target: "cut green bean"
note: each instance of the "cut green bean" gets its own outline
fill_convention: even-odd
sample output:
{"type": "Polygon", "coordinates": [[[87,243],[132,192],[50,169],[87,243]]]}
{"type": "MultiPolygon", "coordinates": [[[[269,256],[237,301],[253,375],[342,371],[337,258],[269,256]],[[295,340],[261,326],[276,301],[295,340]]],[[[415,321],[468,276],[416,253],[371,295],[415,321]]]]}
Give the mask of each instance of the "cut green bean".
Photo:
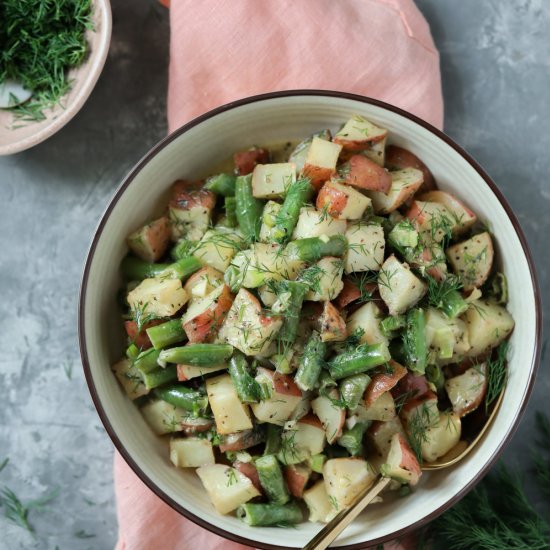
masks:
{"type": "Polygon", "coordinates": [[[456,318],[467,310],[469,305],[462,296],[460,292],[456,290],[449,290],[445,295],[441,301],[439,307],[445,314],[449,318],[456,318]]]}
{"type": "Polygon", "coordinates": [[[444,389],[445,379],[444,375],[440,366],[431,364],[426,366],[426,377],[428,381],[434,384],[438,392],[444,389]]]}
{"type": "Polygon", "coordinates": [[[281,505],[286,504],[289,500],[289,493],[282,472],[280,465],[277,459],[274,455],[264,455],[256,460],[255,463],[261,485],[270,501],[275,504],[281,505]]]}
{"type": "Polygon", "coordinates": [[[185,346],[172,348],[161,351],[159,358],[161,362],[200,366],[218,366],[228,360],[231,356],[233,352],[233,347],[228,344],[200,344],[189,344],[185,346]]]}
{"type": "Polygon", "coordinates": [[[406,359],[406,365],[414,372],[420,374],[424,374],[426,369],[428,356],[425,332],[425,315],[423,310],[419,308],[411,309],[407,314],[407,323],[403,335],[403,347],[406,359]]]}
{"type": "Polygon", "coordinates": [[[154,394],[159,398],[175,406],[191,412],[196,417],[204,415],[208,406],[208,397],[204,394],[196,390],[184,386],[180,384],[176,384],[165,387],[155,389],[154,394]]]}
{"type": "Polygon", "coordinates": [[[235,187],[236,211],[236,217],[243,234],[248,241],[257,241],[259,237],[263,207],[263,202],[253,196],[251,183],[252,175],[249,175],[237,177],[235,187]]]}
{"type": "Polygon", "coordinates": [[[273,455],[277,454],[280,448],[281,444],[281,440],[282,428],[276,425],[268,423],[266,431],[266,440],[264,452],[264,455],[273,455]]]}
{"type": "Polygon", "coordinates": [[[242,353],[235,351],[229,362],[228,370],[240,401],[243,403],[256,403],[269,397],[269,391],[264,385],[259,383],[250,373],[250,369],[246,357],[242,353]]]}
{"type": "Polygon", "coordinates": [[[279,332],[278,339],[283,343],[288,346],[292,345],[296,339],[297,331],[300,320],[300,314],[305,296],[309,289],[308,285],[304,283],[295,281],[284,281],[279,284],[280,292],[289,292],[290,296],[286,302],[286,306],[283,312],[283,324],[279,332]]]}
{"type": "Polygon", "coordinates": [[[308,177],[297,181],[289,187],[282,206],[276,217],[276,226],[272,233],[275,240],[280,243],[287,242],[291,237],[297,222],[299,216],[300,210],[308,201],[313,196],[314,190],[308,177]]]}
{"type": "Polygon", "coordinates": [[[225,197],[225,201],[224,204],[226,220],[227,226],[232,228],[238,226],[238,222],[236,214],[236,201],[235,197],[225,197]]]}
{"type": "Polygon", "coordinates": [[[285,250],[289,258],[302,260],[308,262],[314,262],[325,256],[333,256],[340,257],[345,254],[347,247],[347,239],[342,235],[335,235],[327,239],[324,239],[319,237],[315,237],[293,240],[287,246],[285,250]]]}
{"type": "Polygon", "coordinates": [[[197,245],[199,241],[194,241],[183,239],[178,241],[175,246],[171,249],[170,254],[174,261],[177,261],[187,257],[191,256],[197,245]]]}
{"type": "Polygon", "coordinates": [[[181,319],[174,319],[147,329],[146,332],[153,346],[156,350],[160,350],[170,345],[185,341],[187,338],[181,323],[181,319]]]}
{"type": "Polygon", "coordinates": [[[136,344],[132,342],[128,347],[126,351],[126,356],[130,359],[135,359],[139,356],[140,352],[140,350],[136,345],[136,344]]]}
{"type": "Polygon", "coordinates": [[[167,384],[177,381],[177,367],[174,365],[170,365],[165,368],[161,367],[157,367],[156,369],[146,372],[142,372],[142,378],[147,390],[150,390],[158,387],[167,384]]]}
{"type": "Polygon", "coordinates": [[[139,370],[143,374],[150,372],[156,369],[160,366],[158,362],[160,353],[159,351],[153,348],[151,348],[140,353],[133,361],[133,366],[139,370]]]}
{"type": "Polygon", "coordinates": [[[133,256],[128,255],[122,260],[120,268],[123,276],[126,280],[142,280],[146,278],[158,277],[164,270],[170,267],[170,264],[164,263],[150,263],[133,256]]]}
{"type": "Polygon", "coordinates": [[[326,455],[322,454],[312,455],[308,460],[308,464],[311,468],[313,472],[319,473],[323,473],[323,467],[327,459],[326,455]]]}
{"type": "Polygon", "coordinates": [[[395,316],[389,316],[383,319],[380,323],[380,327],[381,331],[385,336],[390,337],[394,337],[395,333],[405,327],[406,323],[406,315],[397,315],[395,316]]]}
{"type": "Polygon", "coordinates": [[[189,256],[178,260],[169,266],[158,275],[161,277],[166,276],[175,279],[180,279],[183,281],[187,279],[191,275],[202,267],[201,262],[193,256],[189,256]]]}
{"type": "Polygon", "coordinates": [[[222,195],[226,197],[231,197],[235,195],[235,186],[236,176],[228,173],[221,173],[207,178],[203,188],[210,190],[219,195],[222,195]]]}
{"type": "Polygon", "coordinates": [[[246,503],[240,506],[237,511],[237,516],[248,525],[253,526],[268,526],[291,525],[303,522],[303,515],[301,509],[295,501],[283,505],[273,504],[264,504],[246,503]]]}
{"type": "Polygon", "coordinates": [[[342,353],[333,358],[328,364],[330,375],[336,380],[364,372],[388,362],[391,358],[389,351],[386,345],[382,343],[374,344],[363,344],[354,349],[342,353]]]}
{"type": "Polygon", "coordinates": [[[363,450],[363,437],[366,430],[369,427],[370,423],[357,422],[353,428],[345,430],[344,432],[337,441],[338,445],[344,448],[349,452],[351,456],[357,456],[362,454],[363,450]]]}
{"type": "Polygon", "coordinates": [[[365,392],[371,380],[371,379],[366,373],[361,373],[342,379],[339,385],[340,396],[346,406],[350,410],[354,410],[362,399],[365,392]]]}
{"type": "Polygon", "coordinates": [[[324,359],[326,352],[326,344],[320,340],[318,333],[314,332],[308,341],[306,345],[300,361],[299,367],[296,373],[295,382],[301,390],[305,391],[313,389],[316,385],[322,370],[324,363],[324,359]]]}

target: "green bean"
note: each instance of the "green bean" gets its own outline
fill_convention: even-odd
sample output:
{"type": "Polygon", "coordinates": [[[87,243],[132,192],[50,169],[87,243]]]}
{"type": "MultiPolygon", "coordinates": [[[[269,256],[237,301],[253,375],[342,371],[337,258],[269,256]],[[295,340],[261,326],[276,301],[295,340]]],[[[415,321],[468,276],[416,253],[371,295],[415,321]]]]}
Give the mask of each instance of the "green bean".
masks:
{"type": "Polygon", "coordinates": [[[222,195],[226,197],[231,197],[235,195],[235,182],[236,178],[234,175],[227,173],[221,173],[210,177],[208,177],[203,187],[210,190],[219,195],[222,195]]]}
{"type": "Polygon", "coordinates": [[[303,522],[303,515],[301,509],[295,501],[283,505],[271,504],[264,504],[246,503],[240,506],[237,511],[237,516],[250,526],[272,526],[297,524],[303,522]]]}
{"type": "Polygon", "coordinates": [[[160,273],[159,276],[164,276],[175,279],[180,279],[183,281],[187,279],[191,275],[202,267],[201,262],[193,256],[188,256],[176,261],[160,273]]]}
{"type": "Polygon", "coordinates": [[[172,348],[160,351],[160,362],[174,363],[198,366],[218,366],[228,360],[231,356],[234,348],[228,344],[200,344],[189,344],[185,346],[172,348]]]}
{"type": "Polygon", "coordinates": [[[314,332],[308,341],[303,352],[297,372],[295,376],[295,382],[301,390],[305,391],[313,389],[317,383],[323,367],[327,347],[325,343],[320,340],[318,333],[314,332]]]}
{"type": "Polygon", "coordinates": [[[120,268],[123,276],[126,280],[141,280],[158,276],[166,269],[170,267],[170,264],[164,263],[156,264],[147,262],[141,259],[128,255],[122,260],[120,268]]]}
{"type": "Polygon", "coordinates": [[[159,351],[154,349],[155,348],[151,348],[140,353],[133,361],[133,366],[139,370],[143,374],[150,372],[156,369],[160,366],[158,362],[160,353],[159,351]]]}
{"type": "Polygon", "coordinates": [[[450,290],[446,292],[438,306],[445,314],[449,318],[454,318],[460,315],[465,312],[468,308],[468,304],[461,295],[459,291],[455,290],[450,290]]]}
{"type": "Polygon", "coordinates": [[[239,398],[242,403],[257,403],[263,398],[269,397],[269,393],[266,392],[262,386],[250,373],[249,366],[245,356],[241,352],[235,351],[229,362],[229,373],[239,398]]]}
{"type": "Polygon", "coordinates": [[[337,440],[338,445],[344,448],[353,456],[361,455],[363,450],[363,437],[366,430],[369,426],[370,422],[366,423],[358,422],[353,428],[345,430],[343,434],[337,440]]]}
{"type": "Polygon", "coordinates": [[[275,455],[279,451],[281,444],[281,440],[282,428],[276,425],[267,423],[267,427],[265,448],[264,451],[264,455],[275,455]]]}
{"type": "Polygon", "coordinates": [[[442,390],[444,386],[445,380],[444,375],[440,366],[434,365],[426,365],[426,376],[427,380],[435,385],[438,392],[442,390]]]}
{"type": "Polygon", "coordinates": [[[428,356],[425,332],[425,315],[423,310],[419,308],[411,309],[407,314],[407,322],[403,336],[404,351],[407,365],[411,370],[419,374],[424,374],[427,364],[428,356]]]}
{"type": "Polygon", "coordinates": [[[296,225],[301,209],[313,195],[314,191],[309,178],[305,178],[297,181],[289,187],[282,206],[276,217],[276,227],[272,234],[276,242],[282,243],[287,242],[290,238],[296,225]]]}
{"type": "Polygon", "coordinates": [[[194,417],[203,416],[208,406],[208,397],[204,394],[196,390],[184,386],[180,384],[176,384],[161,388],[157,388],[154,392],[155,396],[175,406],[186,410],[192,413],[194,417]]]}
{"type": "Polygon", "coordinates": [[[183,239],[176,243],[174,247],[171,249],[170,254],[174,261],[180,260],[187,257],[191,256],[199,241],[194,241],[183,239]]]}
{"type": "Polygon", "coordinates": [[[126,351],[126,356],[130,359],[135,359],[139,356],[140,352],[140,350],[133,341],[132,343],[130,343],[126,351]]]}
{"type": "Polygon", "coordinates": [[[395,316],[389,316],[383,319],[380,323],[380,327],[381,331],[386,337],[392,337],[396,334],[394,333],[405,327],[406,323],[406,315],[397,315],[395,316]]]}
{"type": "Polygon", "coordinates": [[[279,286],[281,292],[288,292],[290,295],[286,303],[286,306],[283,311],[283,324],[279,332],[278,339],[283,343],[289,346],[293,344],[296,338],[303,301],[309,288],[307,284],[295,281],[282,281],[279,286]]]}
{"type": "Polygon", "coordinates": [[[323,467],[327,459],[326,455],[322,454],[312,455],[308,460],[308,463],[311,468],[313,472],[323,473],[323,467]]]}
{"type": "Polygon", "coordinates": [[[147,329],[145,330],[153,346],[156,350],[160,350],[170,345],[184,341],[187,339],[181,323],[181,319],[174,319],[147,329]]]}
{"type": "Polygon", "coordinates": [[[236,201],[235,197],[225,197],[225,201],[224,204],[227,226],[232,228],[238,226],[238,222],[236,214],[236,201]]]}
{"type": "Polygon", "coordinates": [[[382,343],[371,344],[363,344],[354,349],[339,354],[328,363],[329,371],[332,377],[336,380],[364,372],[383,364],[391,359],[387,346],[382,343]]]}
{"type": "Polygon", "coordinates": [[[265,455],[255,460],[255,464],[259,477],[260,483],[270,501],[279,505],[286,504],[289,500],[289,493],[282,472],[280,465],[277,459],[274,455],[265,455]]]}
{"type": "Polygon", "coordinates": [[[159,386],[177,381],[177,367],[174,365],[170,365],[165,368],[161,367],[145,372],[142,371],[142,378],[147,390],[153,389],[159,386]]]}
{"type": "Polygon", "coordinates": [[[236,211],[236,217],[240,228],[246,239],[250,241],[257,241],[259,237],[263,207],[263,202],[253,196],[251,183],[252,175],[251,174],[244,176],[237,176],[235,187],[236,211]]]}
{"type": "Polygon", "coordinates": [[[293,259],[297,259],[308,262],[314,262],[325,256],[335,256],[340,257],[345,254],[347,247],[347,239],[342,235],[336,235],[331,237],[327,240],[320,237],[314,237],[294,240],[287,245],[285,250],[289,258],[293,259]]]}
{"type": "Polygon", "coordinates": [[[349,410],[353,410],[357,407],[363,396],[371,380],[367,374],[361,373],[343,379],[340,383],[339,388],[341,398],[349,410]]]}

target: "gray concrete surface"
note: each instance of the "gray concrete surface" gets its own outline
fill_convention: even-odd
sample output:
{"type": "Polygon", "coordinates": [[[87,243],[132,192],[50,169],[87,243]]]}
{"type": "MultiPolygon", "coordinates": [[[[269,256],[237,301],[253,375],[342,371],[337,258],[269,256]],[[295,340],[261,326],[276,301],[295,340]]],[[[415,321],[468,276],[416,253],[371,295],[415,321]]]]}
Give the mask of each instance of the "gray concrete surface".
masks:
{"type": "MultiPolygon", "coordinates": [[[[0,416],[0,465],[5,457],[10,461],[0,473],[0,487],[8,486],[25,502],[59,488],[59,495],[41,511],[32,511],[28,519],[36,529],[35,538],[5,519],[0,509],[0,548],[78,549],[106,549],[114,546],[117,531],[112,483],[112,446],[94,410],[81,371],[77,345],[76,312],[81,269],[92,232],[115,187],[131,166],[166,132],[165,105],[169,32],[167,14],[154,0],[114,1],[113,43],[106,67],[88,103],[70,124],[50,140],[29,151],[0,160],[0,416]]],[[[548,249],[550,185],[547,175],[550,77],[549,4],[543,0],[464,0],[457,2],[438,0],[418,0],[418,5],[428,19],[441,54],[446,111],[446,131],[476,157],[501,188],[519,216],[533,250],[548,315],[549,275],[548,249]]],[[[529,407],[515,439],[505,453],[505,461],[522,463],[533,442],[534,411],[546,408],[544,401],[550,390],[550,375],[543,366],[529,407]]]]}

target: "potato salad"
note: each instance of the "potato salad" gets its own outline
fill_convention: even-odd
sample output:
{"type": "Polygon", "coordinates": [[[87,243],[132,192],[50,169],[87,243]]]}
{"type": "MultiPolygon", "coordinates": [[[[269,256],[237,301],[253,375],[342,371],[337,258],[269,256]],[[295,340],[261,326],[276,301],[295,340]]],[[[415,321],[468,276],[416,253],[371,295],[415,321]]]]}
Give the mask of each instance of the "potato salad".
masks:
{"type": "Polygon", "coordinates": [[[166,438],[167,456],[176,468],[193,468],[219,514],[236,513],[246,524],[287,526],[304,521],[326,522],[349,505],[380,476],[392,478],[387,490],[404,496],[420,480],[422,465],[439,460],[459,444],[468,418],[489,414],[505,384],[507,340],[515,324],[507,309],[507,281],[498,268],[492,234],[466,203],[475,207],[475,197],[459,197],[438,188],[430,169],[413,152],[392,144],[387,131],[361,116],[352,116],[335,134],[326,128],[277,154],[259,146],[235,153],[231,169],[199,181],[175,181],[164,213],[127,236],[129,252],[120,265],[124,283],[120,296],[128,345],[123,358],[111,367],[125,392],[138,406],[154,433],[166,438]]]}

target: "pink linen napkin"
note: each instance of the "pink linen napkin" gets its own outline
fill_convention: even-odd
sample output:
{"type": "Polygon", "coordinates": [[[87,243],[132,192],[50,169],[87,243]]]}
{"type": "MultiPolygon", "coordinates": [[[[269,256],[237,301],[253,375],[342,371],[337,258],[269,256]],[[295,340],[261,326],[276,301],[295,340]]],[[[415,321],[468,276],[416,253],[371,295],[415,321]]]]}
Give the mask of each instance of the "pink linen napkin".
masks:
{"type": "MultiPolygon", "coordinates": [[[[251,95],[285,89],[333,89],[374,97],[408,110],[441,129],[443,121],[443,107],[438,55],[427,23],[412,0],[219,0],[215,1],[172,0],[170,11],[171,27],[171,54],[168,97],[168,119],[170,132],[198,115],[222,104],[251,95]]],[[[245,546],[230,542],[206,531],[178,514],[151,492],[116,452],[114,469],[119,527],[117,550],[251,550],[245,546]]]]}

